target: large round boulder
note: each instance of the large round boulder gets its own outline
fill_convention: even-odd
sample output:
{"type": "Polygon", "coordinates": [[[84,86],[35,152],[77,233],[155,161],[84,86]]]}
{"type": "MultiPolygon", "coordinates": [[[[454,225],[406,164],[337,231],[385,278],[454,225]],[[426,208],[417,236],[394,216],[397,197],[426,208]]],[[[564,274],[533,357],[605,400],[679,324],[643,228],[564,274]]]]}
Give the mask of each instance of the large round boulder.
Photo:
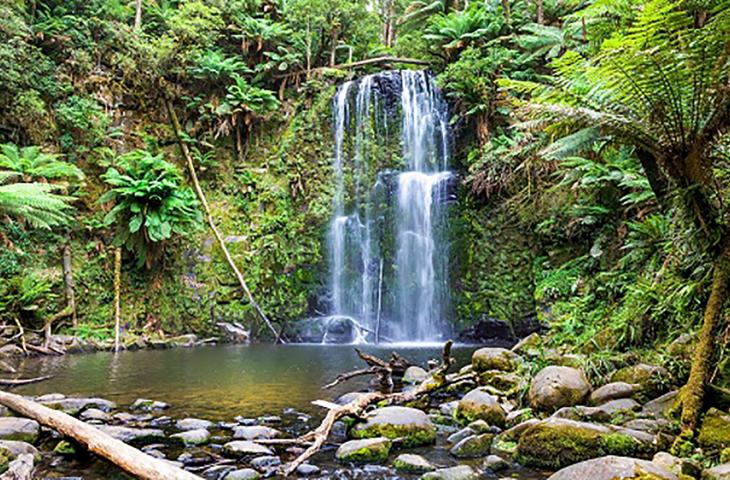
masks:
{"type": "Polygon", "coordinates": [[[541,370],[532,380],[528,395],[530,405],[536,410],[551,412],[563,407],[576,405],[582,403],[591,391],[591,386],[585,374],[582,370],[570,367],[560,366],[548,366],[541,370]]]}
{"type": "Polygon", "coordinates": [[[591,393],[589,401],[590,405],[600,405],[612,400],[630,398],[634,395],[639,388],[639,386],[630,384],[623,382],[613,382],[600,387],[591,393]]]}
{"type": "Polygon", "coordinates": [[[477,388],[469,392],[460,400],[454,413],[455,419],[465,425],[478,420],[483,420],[491,425],[503,427],[506,419],[506,412],[499,403],[497,397],[494,396],[481,389],[477,388]]]}
{"type": "Polygon", "coordinates": [[[676,475],[663,469],[649,461],[626,457],[616,456],[606,456],[575,464],[559,471],[550,476],[548,480],[608,480],[623,479],[628,480],[632,479],[641,480],[678,480],[676,475]]]}
{"type": "Polygon", "coordinates": [[[436,442],[436,428],[429,418],[427,414],[420,410],[407,407],[391,406],[374,410],[366,415],[363,421],[354,425],[349,433],[352,438],[368,438],[383,437],[391,439],[402,438],[404,446],[413,447],[431,444],[436,442]]]}
{"type": "Polygon", "coordinates": [[[518,366],[520,357],[512,351],[502,348],[485,347],[477,350],[473,353],[472,360],[472,367],[478,372],[482,372],[490,370],[509,371],[515,370],[518,366]]]}

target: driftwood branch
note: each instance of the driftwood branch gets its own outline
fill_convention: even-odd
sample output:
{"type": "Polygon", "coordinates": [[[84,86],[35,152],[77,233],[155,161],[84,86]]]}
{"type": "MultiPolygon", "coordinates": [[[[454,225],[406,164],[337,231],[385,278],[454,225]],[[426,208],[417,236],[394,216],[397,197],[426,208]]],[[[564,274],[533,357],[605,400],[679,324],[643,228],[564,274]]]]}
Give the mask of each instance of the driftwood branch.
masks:
{"type": "Polygon", "coordinates": [[[26,385],[41,382],[46,380],[52,378],[52,375],[45,376],[27,379],[0,379],[0,386],[5,386],[9,387],[26,385]]]}
{"type": "Polygon", "coordinates": [[[56,431],[65,436],[73,439],[91,452],[100,456],[137,478],[144,480],[202,480],[200,477],[148,455],[106,434],[94,427],[64,413],[44,406],[18,395],[0,391],[0,403],[19,414],[37,421],[41,424],[56,431]]]}
{"type": "MultiPolygon", "coordinates": [[[[392,393],[372,392],[363,394],[354,400],[344,405],[335,407],[328,402],[318,404],[329,409],[324,419],[316,429],[305,434],[294,440],[295,443],[309,443],[309,447],[298,457],[283,467],[282,472],[285,476],[291,475],[299,466],[320,450],[327,440],[336,422],[346,416],[360,417],[371,404],[382,403],[389,405],[409,403],[425,395],[429,394],[453,384],[473,379],[474,375],[470,374],[460,376],[447,380],[446,375],[449,369],[456,361],[450,356],[453,343],[450,339],[443,347],[442,360],[441,364],[429,372],[429,376],[423,382],[412,389],[404,392],[392,393]]],[[[364,353],[356,349],[359,356],[374,368],[379,369],[388,368],[394,360],[402,365],[404,358],[394,353],[389,362],[364,353]]]]}

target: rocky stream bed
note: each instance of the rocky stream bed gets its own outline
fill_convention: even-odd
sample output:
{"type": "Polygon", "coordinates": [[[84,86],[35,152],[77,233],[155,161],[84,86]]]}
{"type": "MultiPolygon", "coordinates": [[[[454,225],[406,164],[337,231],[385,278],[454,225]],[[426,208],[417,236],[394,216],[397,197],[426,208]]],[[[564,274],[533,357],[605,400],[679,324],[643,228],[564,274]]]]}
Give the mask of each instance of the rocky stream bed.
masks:
{"type": "MultiPolygon", "coordinates": [[[[677,458],[668,453],[679,427],[670,413],[677,393],[665,368],[639,363],[615,371],[607,384],[592,386],[572,355],[552,356],[548,362],[536,346],[540,338],[534,334],[511,349],[483,348],[474,351],[470,363],[451,375],[469,378],[408,405],[374,406],[359,418],[346,418],[336,424],[324,448],[295,471],[296,477],[351,479],[422,479],[465,480],[479,478],[549,480],[678,479],[729,480],[730,474],[730,441],[730,415],[721,401],[706,414],[698,439],[699,448],[691,458],[677,458]],[[536,361],[547,366],[534,369],[536,361]]],[[[237,416],[223,421],[168,416],[171,405],[151,398],[120,405],[107,399],[71,397],[53,393],[32,397],[41,404],[68,413],[149,454],[209,479],[238,480],[281,476],[282,467],[302,453],[307,445],[289,441],[318,426],[320,417],[289,407],[256,417],[237,416]]],[[[126,478],[120,471],[32,420],[16,417],[5,408],[0,419],[0,466],[7,471],[1,478],[8,480],[21,462],[34,461],[33,478],[81,479],[126,478]]],[[[430,371],[418,366],[409,366],[395,388],[408,390],[431,380],[430,371]]],[[[355,391],[335,397],[330,407],[347,404],[364,393],[355,391]]]]}

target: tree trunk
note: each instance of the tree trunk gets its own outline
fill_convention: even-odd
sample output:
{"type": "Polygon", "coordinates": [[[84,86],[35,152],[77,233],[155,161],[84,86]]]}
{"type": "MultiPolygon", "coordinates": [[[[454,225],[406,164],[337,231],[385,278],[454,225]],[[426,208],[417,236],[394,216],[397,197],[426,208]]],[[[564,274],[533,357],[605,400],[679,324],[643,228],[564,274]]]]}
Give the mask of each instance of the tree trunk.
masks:
{"type": "Polygon", "coordinates": [[[535,0],[536,10],[536,23],[541,24],[545,23],[544,22],[544,9],[543,0],[535,0]]]}
{"type": "Polygon", "coordinates": [[[18,395],[0,391],[0,403],[23,416],[35,420],[44,426],[52,429],[67,437],[72,438],[91,452],[100,456],[139,479],[146,480],[201,480],[201,478],[193,474],[150,456],[104,433],[96,428],[60,411],[54,410],[18,395]]]}
{"type": "Polygon", "coordinates": [[[650,186],[657,200],[660,204],[663,203],[667,195],[669,186],[667,177],[661,169],[655,157],[649,153],[643,150],[638,150],[637,155],[650,186]]]}
{"type": "Polygon", "coordinates": [[[703,405],[706,386],[710,383],[715,354],[716,334],[723,321],[723,308],[727,297],[728,285],[730,281],[730,245],[726,245],[714,263],[712,289],[704,313],[703,323],[699,333],[699,341],[694,351],[689,378],[681,393],[682,415],[682,438],[687,439],[692,438],[698,427],[703,405]]]}
{"type": "Polygon", "coordinates": [[[134,30],[137,30],[141,28],[142,14],[142,0],[136,0],[135,5],[135,13],[134,26],[134,30]]]}
{"type": "Polygon", "coordinates": [[[506,23],[509,25],[511,22],[511,13],[510,0],[501,0],[501,4],[503,9],[503,13],[505,18],[506,23]]]}
{"type": "Polygon", "coordinates": [[[114,317],[115,331],[114,350],[115,352],[119,351],[120,345],[120,335],[121,313],[121,274],[122,252],[122,247],[117,247],[115,250],[114,263],[114,317]]]}
{"type": "Polygon", "coordinates": [[[203,208],[207,222],[215,237],[219,246],[223,252],[227,262],[233,271],[242,289],[256,312],[274,336],[276,342],[283,342],[280,336],[254,298],[241,272],[236,265],[234,260],[226,246],[224,239],[217,227],[215,223],[209,206],[207,200],[198,180],[194,164],[188,148],[181,136],[182,129],[179,121],[171,101],[165,99],[165,104],[176,136],[181,150],[186,161],[190,177],[199,200],[203,208]]]}
{"type": "Polygon", "coordinates": [[[77,325],[77,317],[75,296],[74,283],[72,271],[72,262],[71,249],[67,238],[67,242],[63,248],[63,270],[67,307],[71,310],[72,324],[75,328],[77,325]]]}

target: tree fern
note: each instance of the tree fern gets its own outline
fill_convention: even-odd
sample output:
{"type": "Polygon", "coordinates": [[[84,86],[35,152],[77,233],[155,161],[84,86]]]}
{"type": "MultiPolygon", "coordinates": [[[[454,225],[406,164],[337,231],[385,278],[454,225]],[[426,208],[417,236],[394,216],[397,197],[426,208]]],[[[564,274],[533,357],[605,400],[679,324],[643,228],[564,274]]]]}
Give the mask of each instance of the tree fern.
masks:
{"type": "Polygon", "coordinates": [[[49,229],[69,222],[71,208],[69,204],[74,198],[54,193],[59,188],[53,184],[31,183],[15,183],[7,185],[0,185],[0,214],[6,215],[28,223],[33,227],[49,229]]]}

